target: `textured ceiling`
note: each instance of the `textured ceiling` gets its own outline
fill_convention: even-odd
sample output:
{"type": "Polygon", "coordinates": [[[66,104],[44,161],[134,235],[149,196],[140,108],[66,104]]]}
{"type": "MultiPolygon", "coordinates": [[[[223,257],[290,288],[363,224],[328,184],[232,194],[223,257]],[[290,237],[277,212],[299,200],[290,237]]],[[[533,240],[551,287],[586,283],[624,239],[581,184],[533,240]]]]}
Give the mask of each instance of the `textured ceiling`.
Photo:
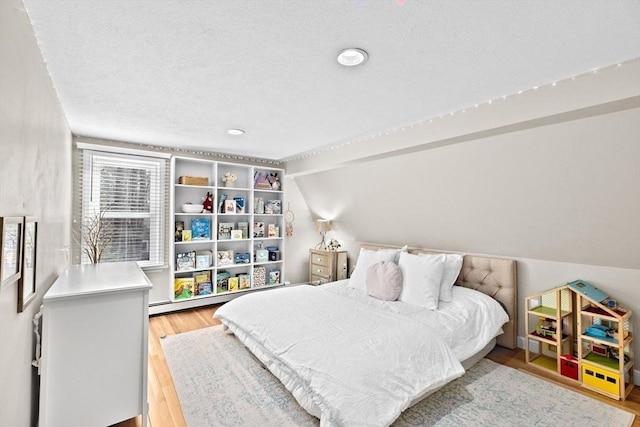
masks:
{"type": "Polygon", "coordinates": [[[536,1],[298,0],[263,1],[23,0],[69,124],[74,134],[146,144],[280,160],[399,127],[640,56],[640,1],[536,1]],[[366,65],[346,69],[335,62],[335,53],[345,47],[361,47],[370,54],[366,65]],[[236,138],[225,134],[228,128],[246,129],[246,134],[236,138]]]}

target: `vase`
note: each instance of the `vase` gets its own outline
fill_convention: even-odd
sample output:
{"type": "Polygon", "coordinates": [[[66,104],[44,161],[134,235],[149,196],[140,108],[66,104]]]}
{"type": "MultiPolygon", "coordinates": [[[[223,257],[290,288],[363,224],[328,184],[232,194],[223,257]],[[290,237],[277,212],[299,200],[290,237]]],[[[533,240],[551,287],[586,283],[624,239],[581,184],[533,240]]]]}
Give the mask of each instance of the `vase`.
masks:
{"type": "Polygon", "coordinates": [[[235,186],[235,182],[233,181],[228,180],[226,181],[225,182],[225,187],[233,187],[235,186]]]}

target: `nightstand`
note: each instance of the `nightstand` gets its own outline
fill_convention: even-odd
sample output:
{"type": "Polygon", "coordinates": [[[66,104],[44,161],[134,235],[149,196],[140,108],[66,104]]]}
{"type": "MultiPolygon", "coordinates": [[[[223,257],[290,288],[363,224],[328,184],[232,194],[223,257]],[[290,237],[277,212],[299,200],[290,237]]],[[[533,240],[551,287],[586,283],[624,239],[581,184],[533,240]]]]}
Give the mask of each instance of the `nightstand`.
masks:
{"type": "Polygon", "coordinates": [[[309,282],[313,285],[317,285],[338,280],[346,279],[348,270],[347,265],[347,251],[327,251],[315,249],[310,249],[309,254],[309,282]]]}

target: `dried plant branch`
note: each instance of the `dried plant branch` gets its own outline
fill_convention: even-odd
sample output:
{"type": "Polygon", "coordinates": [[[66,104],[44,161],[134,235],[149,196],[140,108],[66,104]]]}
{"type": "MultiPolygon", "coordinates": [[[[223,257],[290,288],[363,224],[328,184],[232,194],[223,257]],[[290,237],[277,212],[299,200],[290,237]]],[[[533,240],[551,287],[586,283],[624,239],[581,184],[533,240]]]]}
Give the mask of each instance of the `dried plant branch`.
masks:
{"type": "Polygon", "coordinates": [[[113,239],[115,232],[111,226],[111,221],[104,217],[109,208],[101,211],[93,216],[84,219],[75,237],[80,246],[83,253],[86,254],[92,263],[99,263],[104,252],[108,247],[113,239]]]}

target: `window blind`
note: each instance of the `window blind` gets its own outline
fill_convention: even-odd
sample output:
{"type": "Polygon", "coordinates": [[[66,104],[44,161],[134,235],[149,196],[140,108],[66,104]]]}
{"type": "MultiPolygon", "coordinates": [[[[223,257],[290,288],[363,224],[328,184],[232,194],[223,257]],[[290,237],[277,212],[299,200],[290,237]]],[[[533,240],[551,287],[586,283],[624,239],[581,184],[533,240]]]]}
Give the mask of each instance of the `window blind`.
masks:
{"type": "Polygon", "coordinates": [[[167,159],[86,149],[79,149],[77,160],[78,180],[76,188],[76,206],[74,210],[74,258],[81,263],[102,262],[137,261],[141,267],[159,267],[167,264],[166,220],[167,212],[166,194],[169,167],[167,159]]]}

